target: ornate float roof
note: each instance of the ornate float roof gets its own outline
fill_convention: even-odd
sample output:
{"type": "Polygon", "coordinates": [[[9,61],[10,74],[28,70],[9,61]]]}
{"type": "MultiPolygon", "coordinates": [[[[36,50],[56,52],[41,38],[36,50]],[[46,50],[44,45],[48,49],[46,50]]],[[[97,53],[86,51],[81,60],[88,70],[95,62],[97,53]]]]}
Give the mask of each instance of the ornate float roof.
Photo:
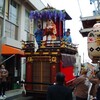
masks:
{"type": "Polygon", "coordinates": [[[56,21],[58,19],[62,20],[60,21],[67,20],[71,20],[72,19],[65,10],[58,10],[52,7],[45,7],[44,9],[40,10],[35,10],[30,12],[30,19],[54,19],[56,21]]]}

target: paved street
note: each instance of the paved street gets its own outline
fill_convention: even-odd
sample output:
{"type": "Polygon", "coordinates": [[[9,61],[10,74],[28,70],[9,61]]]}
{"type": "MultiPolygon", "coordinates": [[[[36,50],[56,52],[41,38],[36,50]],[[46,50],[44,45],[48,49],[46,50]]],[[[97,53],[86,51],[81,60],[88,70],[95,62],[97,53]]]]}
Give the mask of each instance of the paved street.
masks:
{"type": "Polygon", "coordinates": [[[45,100],[43,99],[35,99],[34,97],[30,96],[25,96],[20,95],[12,97],[5,99],[6,100],[45,100]]]}
{"type": "MultiPolygon", "coordinates": [[[[31,96],[23,96],[22,93],[23,89],[21,88],[22,89],[18,89],[7,91],[6,90],[6,94],[7,98],[4,100],[46,100],[44,98],[42,99],[43,98],[36,99],[31,96]]],[[[74,99],[72,100],[75,100],[75,97],[73,96],[74,99]]]]}
{"type": "MultiPolygon", "coordinates": [[[[18,96],[10,97],[10,98],[6,98],[5,100],[38,100],[33,98],[32,96],[22,96],[22,95],[17,95],[18,96]]],[[[73,97],[74,99],[73,100],[75,100],[75,98],[73,97]]],[[[39,99],[38,99],[39,100],[39,99]]],[[[42,100],[42,99],[41,100],[42,100]]],[[[43,100],[44,100],[44,99],[43,100]]]]}
{"type": "Polygon", "coordinates": [[[21,95],[17,95],[19,96],[9,97],[11,98],[7,98],[4,100],[33,100],[33,97],[31,96],[24,97],[21,95]]]}

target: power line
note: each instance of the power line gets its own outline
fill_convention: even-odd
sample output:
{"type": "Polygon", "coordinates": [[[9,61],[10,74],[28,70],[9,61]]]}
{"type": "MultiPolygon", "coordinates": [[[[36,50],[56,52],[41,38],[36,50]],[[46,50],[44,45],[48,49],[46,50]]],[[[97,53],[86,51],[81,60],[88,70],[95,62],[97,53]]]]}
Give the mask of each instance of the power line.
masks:
{"type": "Polygon", "coordinates": [[[82,17],[82,13],[80,5],[79,0],[77,0],[78,5],[80,13],[81,18],[82,17]]]}
{"type": "Polygon", "coordinates": [[[0,66],[2,64],[11,58],[15,56],[15,54],[12,55],[0,63],[0,66]]]}

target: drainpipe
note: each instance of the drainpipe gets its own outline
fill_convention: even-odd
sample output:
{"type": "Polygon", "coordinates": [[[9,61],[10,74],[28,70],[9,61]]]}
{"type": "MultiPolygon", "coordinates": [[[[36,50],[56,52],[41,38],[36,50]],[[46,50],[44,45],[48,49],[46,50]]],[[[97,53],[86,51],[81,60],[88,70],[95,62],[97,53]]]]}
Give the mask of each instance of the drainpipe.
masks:
{"type": "Polygon", "coordinates": [[[6,9],[5,11],[6,7],[6,0],[4,0],[4,11],[3,15],[4,15],[3,23],[2,36],[3,37],[5,37],[5,23],[6,13],[6,9]]]}
{"type": "MultiPolygon", "coordinates": [[[[2,42],[3,38],[5,35],[5,10],[6,0],[4,0],[4,14],[3,12],[4,17],[3,22],[2,35],[0,39],[0,59],[3,59],[2,58],[1,54],[2,48],[2,42]]],[[[0,61],[1,63],[1,60],[0,61]]]]}

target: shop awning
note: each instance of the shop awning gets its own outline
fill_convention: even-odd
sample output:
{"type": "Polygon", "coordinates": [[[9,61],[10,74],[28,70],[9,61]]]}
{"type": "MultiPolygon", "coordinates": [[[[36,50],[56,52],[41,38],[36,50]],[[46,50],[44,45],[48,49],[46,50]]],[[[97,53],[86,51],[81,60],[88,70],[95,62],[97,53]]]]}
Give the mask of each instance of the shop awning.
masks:
{"type": "Polygon", "coordinates": [[[24,51],[21,50],[7,45],[4,44],[2,45],[1,54],[7,55],[10,54],[15,54],[24,55],[24,51]]]}

